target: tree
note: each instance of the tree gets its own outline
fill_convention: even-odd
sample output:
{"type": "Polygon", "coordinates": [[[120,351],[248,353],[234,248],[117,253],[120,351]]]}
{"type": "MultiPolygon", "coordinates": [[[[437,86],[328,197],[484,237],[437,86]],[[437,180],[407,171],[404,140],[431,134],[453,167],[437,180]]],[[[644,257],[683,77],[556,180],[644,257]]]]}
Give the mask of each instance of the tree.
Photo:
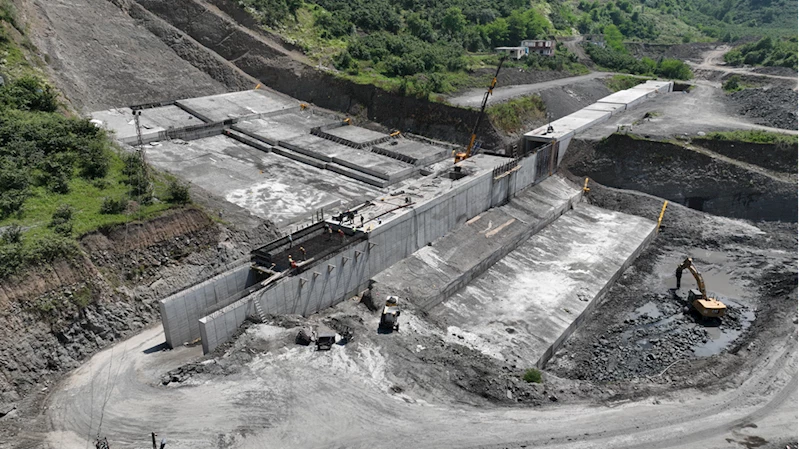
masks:
{"type": "Polygon", "coordinates": [[[509,34],[509,26],[507,21],[503,18],[499,18],[485,26],[485,32],[493,47],[494,46],[502,46],[508,42],[509,34]]]}
{"type": "Polygon", "coordinates": [[[627,51],[623,44],[623,35],[615,25],[606,25],[603,32],[605,40],[607,46],[618,52],[622,53],[626,53],[627,51]]]}
{"type": "Polygon", "coordinates": [[[422,18],[420,14],[415,12],[409,15],[406,20],[407,29],[412,35],[422,40],[433,43],[434,39],[434,31],[430,22],[422,18]]]}
{"type": "Polygon", "coordinates": [[[454,6],[447,9],[443,18],[442,19],[442,29],[451,36],[458,36],[465,28],[467,23],[466,18],[460,8],[454,6]]]}

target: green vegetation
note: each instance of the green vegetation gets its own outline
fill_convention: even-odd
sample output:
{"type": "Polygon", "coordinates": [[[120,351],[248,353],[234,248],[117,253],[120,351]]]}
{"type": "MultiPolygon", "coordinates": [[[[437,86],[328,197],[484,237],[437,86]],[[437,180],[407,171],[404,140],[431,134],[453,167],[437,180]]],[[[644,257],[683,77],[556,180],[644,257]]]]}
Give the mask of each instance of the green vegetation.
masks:
{"type": "Polygon", "coordinates": [[[611,77],[604,80],[604,82],[609,89],[614,92],[629,89],[647,81],[648,78],[626,75],[615,75],[611,77]]]}
{"type": "Polygon", "coordinates": [[[136,218],[148,218],[170,207],[167,203],[153,201],[154,197],[175,199],[178,203],[188,199],[178,188],[168,192],[167,179],[148,171],[138,155],[126,155],[114,148],[106,133],[85,119],[72,117],[60,107],[57,92],[40,77],[38,69],[30,63],[36,58],[26,58],[16,43],[21,40],[26,45],[13,8],[9,2],[0,0],[0,54],[5,55],[0,64],[5,83],[0,89],[0,278],[13,274],[26,266],[47,263],[59,258],[76,256],[80,252],[75,237],[103,227],[127,222],[131,217],[124,212],[135,213],[136,218]]]}
{"type": "Polygon", "coordinates": [[[538,369],[532,368],[527,370],[526,370],[523,376],[523,380],[529,383],[542,383],[542,373],[538,369]]]}
{"type": "Polygon", "coordinates": [[[739,130],[727,132],[715,132],[709,133],[705,136],[699,137],[699,139],[716,140],[724,140],[766,144],[779,144],[792,146],[796,147],[799,142],[798,136],[770,132],[759,130],[739,130]]]}
{"type": "Polygon", "coordinates": [[[797,69],[797,37],[778,39],[773,39],[767,36],[758,41],[742,45],[729,52],[724,55],[724,59],[728,64],[738,66],[746,64],[747,65],[777,66],[797,69]]]}
{"type": "Polygon", "coordinates": [[[506,132],[515,132],[522,128],[524,123],[536,119],[541,119],[545,118],[546,107],[542,99],[536,95],[529,96],[518,98],[505,102],[493,105],[486,109],[486,113],[494,125],[506,132]]]}
{"type": "Polygon", "coordinates": [[[733,92],[738,91],[744,89],[744,85],[741,82],[741,78],[737,75],[733,75],[722,83],[722,89],[727,92],[733,92]]]}
{"type": "MultiPolygon", "coordinates": [[[[415,0],[236,0],[266,27],[281,34],[287,41],[300,47],[313,62],[336,67],[338,75],[362,84],[373,84],[382,88],[424,98],[434,93],[448,93],[464,87],[479,87],[485,83],[471,75],[475,70],[497,66],[493,48],[499,46],[518,46],[522,40],[567,36],[575,33],[603,35],[608,47],[607,51],[591,49],[591,56],[600,66],[629,73],[683,79],[691,78],[690,69],[679,60],[638,60],[626,54],[625,41],[669,43],[722,40],[729,42],[744,36],[767,35],[796,37],[796,0],[480,0],[448,0],[437,2],[415,0]]],[[[552,58],[532,56],[520,62],[509,62],[509,67],[525,65],[534,70],[561,70],[573,73],[586,73],[588,69],[560,44],[552,58]]],[[[780,65],[790,64],[792,59],[781,50],[761,59],[780,65]]]]}
{"type": "MultiPolygon", "coordinates": [[[[290,42],[298,46],[315,62],[332,65],[340,71],[339,75],[358,83],[373,84],[386,89],[424,98],[433,93],[448,93],[463,87],[478,87],[486,84],[482,77],[469,76],[477,69],[495,67],[499,58],[492,52],[495,46],[518,46],[523,39],[546,38],[556,34],[569,34],[574,18],[566,6],[554,8],[544,2],[538,2],[533,6],[522,0],[470,0],[439,2],[412,0],[393,2],[386,0],[315,0],[298,5],[288,2],[276,8],[269,6],[279,0],[238,0],[264,25],[280,33],[290,42]],[[291,11],[280,16],[272,10],[291,11]]],[[[566,70],[576,74],[588,72],[564,47],[559,47],[554,58],[533,58],[519,63],[538,70],[566,70]]]]}
{"type": "Polygon", "coordinates": [[[640,59],[628,54],[626,50],[622,51],[615,50],[609,46],[605,48],[595,45],[589,44],[585,46],[587,53],[595,63],[608,69],[640,75],[656,75],[668,79],[687,80],[692,78],[693,74],[689,66],[682,61],[675,59],[664,58],[656,62],[653,59],[645,57],[640,59]]]}

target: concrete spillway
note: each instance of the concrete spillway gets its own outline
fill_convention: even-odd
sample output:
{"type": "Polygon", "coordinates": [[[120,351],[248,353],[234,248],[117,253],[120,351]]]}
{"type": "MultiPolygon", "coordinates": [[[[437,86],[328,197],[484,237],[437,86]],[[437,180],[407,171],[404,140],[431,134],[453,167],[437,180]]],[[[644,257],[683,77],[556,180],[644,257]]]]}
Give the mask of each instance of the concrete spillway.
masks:
{"type": "MultiPolygon", "coordinates": [[[[457,164],[447,159],[450,147],[418,138],[409,139],[352,126],[349,121],[267,90],[249,91],[94,113],[94,120],[115,132],[122,143],[145,143],[151,163],[175,173],[237,205],[286,227],[311,218],[312,225],[274,243],[255,257],[256,266],[243,265],[161,301],[161,314],[169,346],[201,339],[205,353],[228,340],[248,317],[262,318],[269,314],[313,314],[363,290],[372,281],[389,288],[392,274],[412,273],[421,266],[437,276],[430,283],[418,282],[403,295],[429,311],[453,295],[533,235],[555,222],[567,227],[580,225],[557,219],[577,204],[582,190],[558,178],[552,178],[574,134],[671,87],[669,83],[653,83],[619,93],[553,123],[554,129],[535,130],[525,134],[520,158],[480,154],[457,164]],[[329,220],[326,226],[320,222],[321,211],[358,209],[357,218],[345,226],[329,220]],[[295,268],[285,259],[290,254],[300,265],[295,268]],[[139,126],[138,133],[133,115],[140,111],[139,126]],[[308,246],[301,255],[293,244],[308,246]],[[338,233],[331,237],[324,234],[329,228],[338,233]]],[[[631,239],[632,247],[618,250],[624,261],[648,241],[631,239]]],[[[554,332],[561,340],[577,320],[554,332]]],[[[551,354],[555,343],[542,350],[551,354]]],[[[613,276],[595,281],[612,282],[613,276]]]]}

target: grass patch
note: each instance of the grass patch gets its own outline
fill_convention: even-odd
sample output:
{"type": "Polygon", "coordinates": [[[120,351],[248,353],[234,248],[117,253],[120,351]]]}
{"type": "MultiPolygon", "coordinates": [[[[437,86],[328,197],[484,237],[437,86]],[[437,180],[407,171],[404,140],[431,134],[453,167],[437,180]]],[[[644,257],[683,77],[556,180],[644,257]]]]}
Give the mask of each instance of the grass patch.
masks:
{"type": "MultiPolygon", "coordinates": [[[[79,236],[98,229],[127,222],[131,219],[125,212],[114,214],[102,214],[101,209],[105,198],[128,198],[130,187],[125,182],[126,177],[122,174],[123,162],[119,152],[112,152],[108,175],[99,181],[92,181],[77,177],[68,180],[69,192],[65,194],[53,193],[44,186],[31,187],[31,195],[26,201],[20,214],[16,214],[0,221],[0,227],[16,224],[25,229],[22,241],[28,245],[36,241],[51,238],[55,235],[53,228],[49,227],[53,214],[61,205],[69,205],[73,210],[72,222],[74,235],[79,236]]],[[[147,205],[138,205],[134,213],[136,219],[150,218],[171,207],[164,202],[157,201],[147,205]]],[[[156,198],[167,198],[168,182],[164,177],[156,175],[154,181],[156,198]]]]}
{"type": "Polygon", "coordinates": [[[523,376],[523,380],[529,383],[542,383],[542,373],[538,369],[532,368],[527,370],[526,370],[523,376]]]}
{"type": "Polygon", "coordinates": [[[616,75],[605,79],[604,82],[609,89],[614,92],[629,89],[643,83],[652,78],[640,77],[628,75],[616,75]]]}
{"type": "Polygon", "coordinates": [[[796,146],[799,142],[799,136],[771,132],[759,130],[737,130],[726,132],[713,132],[709,133],[705,136],[697,137],[697,139],[716,140],[724,140],[763,144],[779,144],[796,146]]]}
{"type": "Polygon", "coordinates": [[[514,132],[522,128],[525,122],[545,118],[546,107],[542,99],[536,95],[532,95],[515,99],[488,107],[486,111],[487,115],[494,125],[508,133],[514,132]]]}

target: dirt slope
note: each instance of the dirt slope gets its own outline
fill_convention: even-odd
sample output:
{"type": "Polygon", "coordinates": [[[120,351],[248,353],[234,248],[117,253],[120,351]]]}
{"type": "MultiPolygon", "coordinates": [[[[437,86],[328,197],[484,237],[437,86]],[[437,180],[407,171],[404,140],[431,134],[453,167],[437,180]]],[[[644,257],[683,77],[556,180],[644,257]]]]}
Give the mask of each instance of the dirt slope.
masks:
{"type": "Polygon", "coordinates": [[[38,48],[49,67],[51,77],[77,110],[85,112],[134,104],[167,101],[182,98],[226,92],[226,87],[180,57],[159,39],[142,27],[116,6],[106,0],[23,0],[21,11],[29,26],[31,40],[38,48]]]}

